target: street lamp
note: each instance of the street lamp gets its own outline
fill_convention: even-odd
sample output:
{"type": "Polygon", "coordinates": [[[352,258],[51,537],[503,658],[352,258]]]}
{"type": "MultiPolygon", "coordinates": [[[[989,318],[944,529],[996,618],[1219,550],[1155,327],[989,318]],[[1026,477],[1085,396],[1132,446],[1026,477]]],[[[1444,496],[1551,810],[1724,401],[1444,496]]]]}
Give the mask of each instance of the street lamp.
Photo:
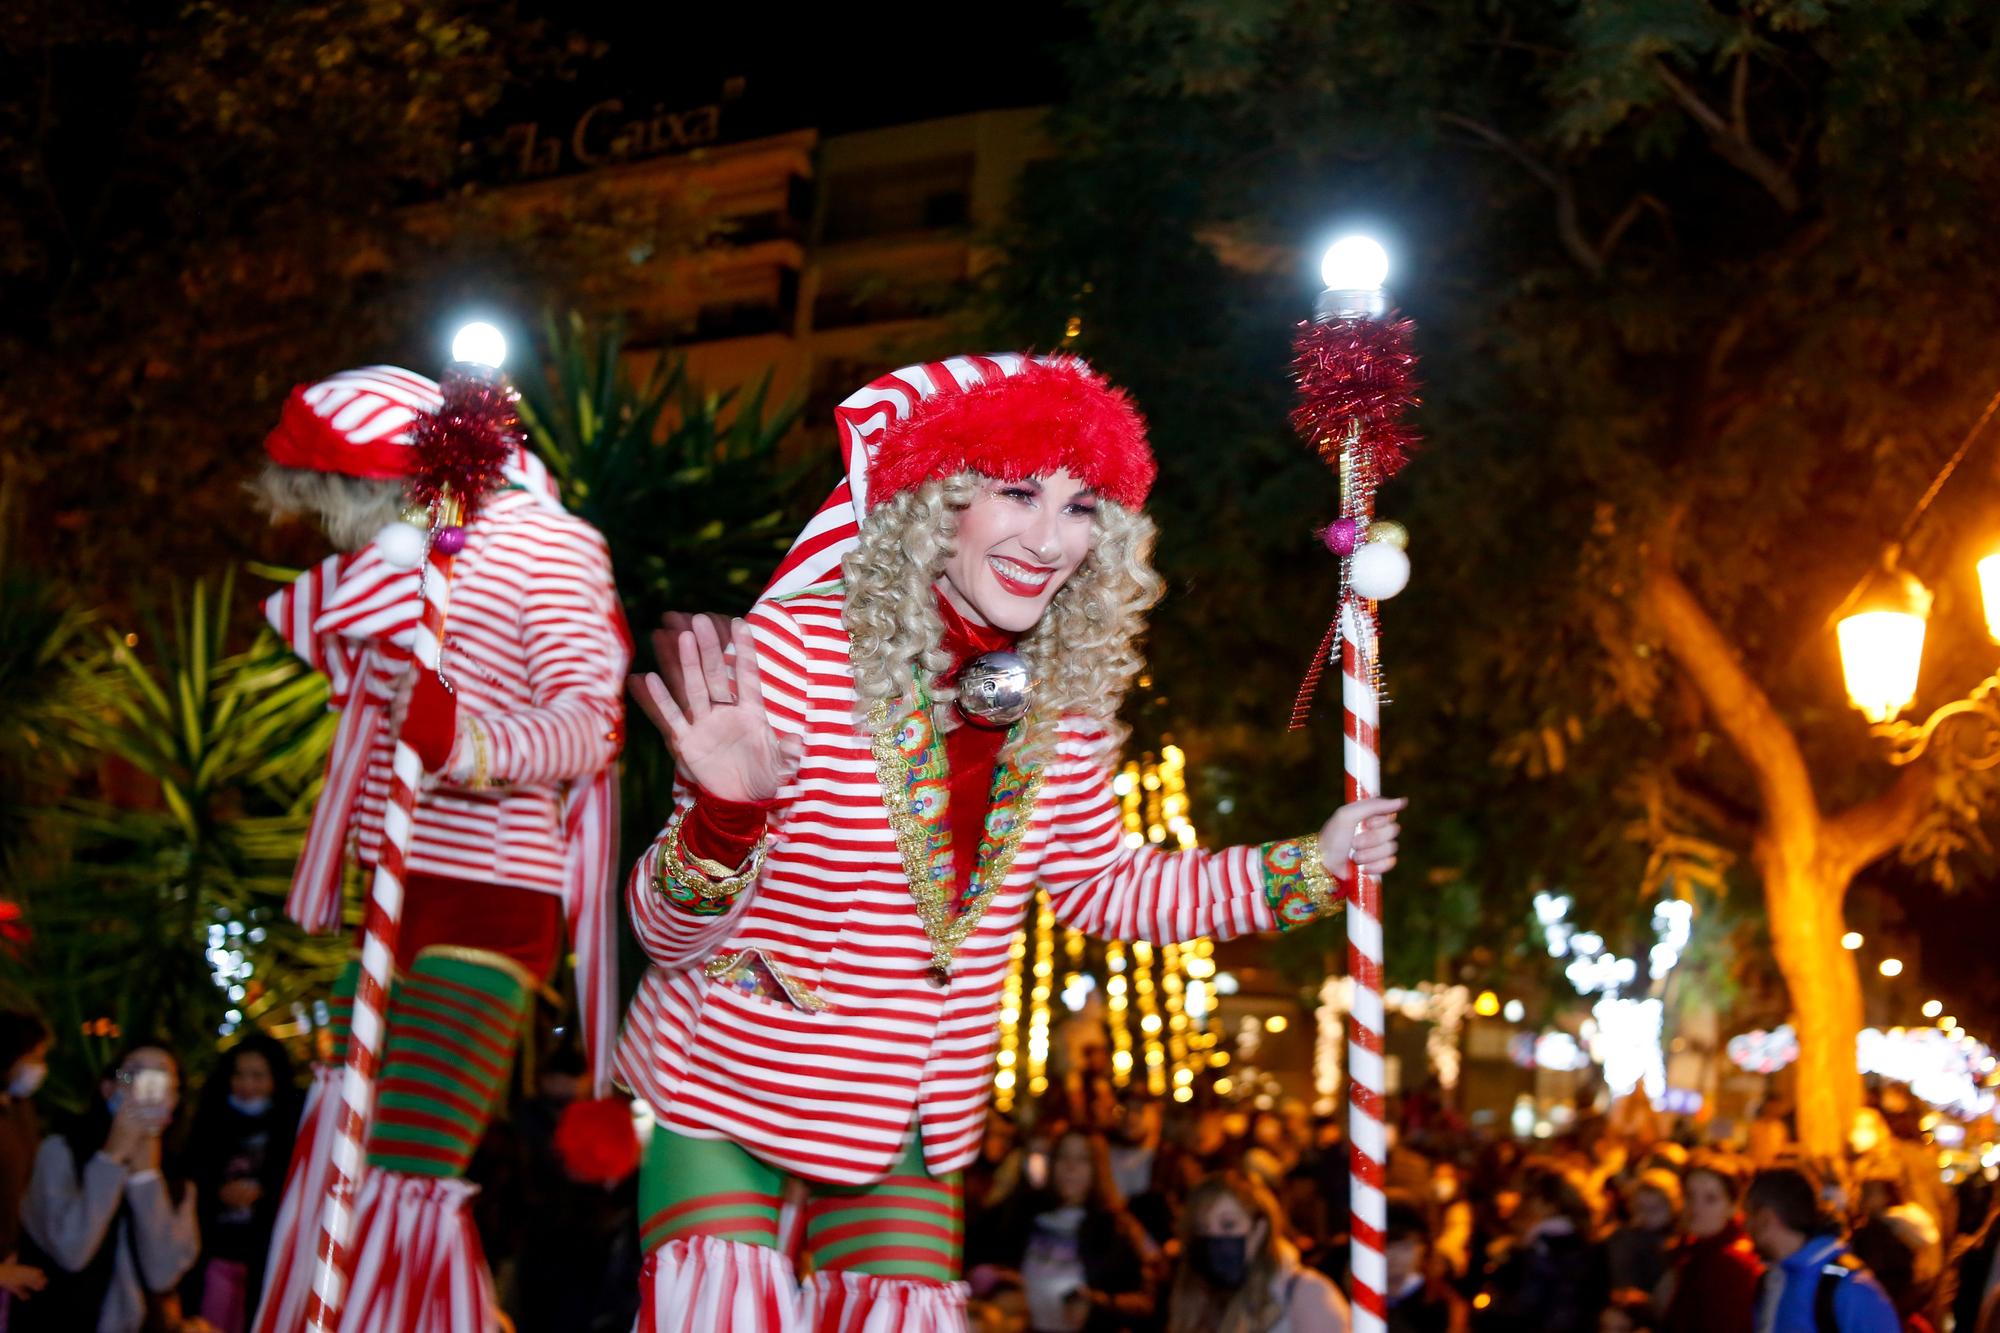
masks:
{"type": "MultiPolygon", "coordinates": [[[[1943,705],[1921,722],[1904,721],[1898,716],[1915,698],[1931,595],[1915,577],[1887,562],[1865,581],[1836,628],[1849,701],[1871,722],[1873,732],[1887,742],[1889,762],[1903,766],[1923,756],[1948,722],[1961,721],[1977,725],[1950,727],[1948,741],[1952,763],[1967,769],[1984,770],[2000,764],[2000,671],[1985,678],[1964,698],[1943,705]]],[[[1979,560],[1977,568],[1989,637],[2000,643],[2000,551],[1979,560]]]]}
{"type": "Polygon", "coordinates": [[[497,370],[503,365],[508,348],[504,334],[493,324],[482,321],[473,321],[465,324],[456,331],[451,346],[451,355],[454,362],[482,366],[497,370]]]}
{"type": "Polygon", "coordinates": [[[1325,290],[1320,294],[1315,312],[1316,319],[1377,318],[1386,311],[1385,285],[1389,267],[1387,252],[1376,240],[1355,233],[1338,239],[1323,254],[1320,270],[1325,290]]]}
{"type": "Polygon", "coordinates": [[[1915,697],[1931,595],[1913,575],[1887,564],[1873,572],[1836,626],[1847,691],[1854,706],[1879,727],[1891,724],[1915,697]]]}

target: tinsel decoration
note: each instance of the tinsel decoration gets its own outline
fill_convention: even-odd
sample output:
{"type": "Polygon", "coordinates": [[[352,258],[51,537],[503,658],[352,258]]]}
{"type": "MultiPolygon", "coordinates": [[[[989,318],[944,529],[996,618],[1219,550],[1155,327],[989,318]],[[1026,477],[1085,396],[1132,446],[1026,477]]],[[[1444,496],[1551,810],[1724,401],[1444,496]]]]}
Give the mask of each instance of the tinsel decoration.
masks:
{"type": "Polygon", "coordinates": [[[410,429],[417,463],[409,484],[413,501],[436,514],[447,496],[457,501],[463,513],[459,523],[471,523],[483,499],[503,482],[502,468],[526,442],[516,406],[517,396],[504,380],[455,369],[447,373],[441,385],[442,402],[436,412],[420,418],[410,429]]]}
{"type": "Polygon", "coordinates": [[[1353,427],[1358,426],[1362,458],[1354,460],[1376,484],[1394,476],[1407,463],[1419,437],[1405,417],[1418,402],[1411,320],[1394,316],[1383,319],[1348,319],[1302,323],[1295,338],[1293,372],[1301,396],[1292,418],[1294,427],[1316,447],[1327,464],[1337,468],[1353,427]]]}
{"type": "MultiPolygon", "coordinates": [[[[1288,730],[1304,728],[1325,669],[1340,656],[1342,606],[1356,596],[1358,617],[1370,632],[1360,647],[1377,702],[1389,701],[1377,645],[1376,607],[1350,589],[1350,562],[1365,534],[1373,537],[1375,491],[1406,465],[1419,437],[1405,417],[1418,403],[1412,320],[1393,315],[1379,319],[1363,317],[1301,322],[1295,338],[1293,372],[1300,396],[1291,421],[1341,479],[1341,515],[1317,535],[1342,560],[1335,614],[1308,667],[1294,701],[1288,730]]],[[[1397,524],[1398,547],[1408,543],[1397,524]]]]}

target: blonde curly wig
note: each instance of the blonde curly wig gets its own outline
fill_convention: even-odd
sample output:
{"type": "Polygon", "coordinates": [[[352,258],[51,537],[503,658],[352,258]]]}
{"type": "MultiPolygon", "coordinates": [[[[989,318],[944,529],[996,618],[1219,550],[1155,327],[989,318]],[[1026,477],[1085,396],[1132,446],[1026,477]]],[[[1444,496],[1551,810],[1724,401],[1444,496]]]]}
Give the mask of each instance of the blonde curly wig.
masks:
{"type": "Polygon", "coordinates": [[[333,545],[340,551],[355,551],[368,543],[388,524],[398,518],[407,501],[402,481],[364,479],[270,463],[246,487],[275,522],[293,516],[307,516],[317,521],[333,545]]]}
{"type": "MultiPolygon", "coordinates": [[[[1062,718],[1083,716],[1103,724],[1112,751],[1125,739],[1116,712],[1143,662],[1138,649],[1147,611],[1158,601],[1165,585],[1149,563],[1157,529],[1142,512],[1099,498],[1089,553],[1054,596],[1042,618],[1017,644],[1034,678],[1034,711],[1011,748],[1021,762],[1045,761],[1062,718]]],[[[964,472],[900,493],[874,508],[861,523],[859,545],[842,561],[846,587],[843,617],[848,632],[860,715],[864,720],[878,703],[896,704],[913,696],[918,671],[933,679],[952,665],[941,645],[944,629],[932,589],[955,550],[959,513],[973,502],[987,478],[964,472]]],[[[932,698],[942,705],[953,699],[953,689],[932,684],[932,698]]]]}

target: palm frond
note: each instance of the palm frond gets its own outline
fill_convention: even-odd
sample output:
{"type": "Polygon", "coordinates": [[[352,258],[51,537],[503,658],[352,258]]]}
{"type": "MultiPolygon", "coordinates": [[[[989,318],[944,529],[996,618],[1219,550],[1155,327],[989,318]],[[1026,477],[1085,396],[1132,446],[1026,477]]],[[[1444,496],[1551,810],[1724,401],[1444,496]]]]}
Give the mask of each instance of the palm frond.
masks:
{"type": "MultiPolygon", "coordinates": [[[[327,983],[346,951],[345,940],[309,940],[282,918],[282,905],[336,719],[327,709],[327,683],[262,629],[241,649],[230,644],[233,579],[172,593],[169,623],[128,638],[108,633],[98,654],[69,669],[86,704],[65,711],[63,723],[73,743],[137,777],[112,784],[114,790],[138,789],[137,799],[69,798],[49,811],[70,852],[64,863],[19,888],[34,939],[26,958],[0,958],[0,986],[32,996],[59,1026],[69,1019],[95,1033],[158,1034],[194,1060],[214,1049],[217,1031],[241,1026],[252,1008],[288,1007],[327,983]]],[[[77,1045],[58,1071],[72,1081],[82,1076],[89,1050],[77,1045]]]]}

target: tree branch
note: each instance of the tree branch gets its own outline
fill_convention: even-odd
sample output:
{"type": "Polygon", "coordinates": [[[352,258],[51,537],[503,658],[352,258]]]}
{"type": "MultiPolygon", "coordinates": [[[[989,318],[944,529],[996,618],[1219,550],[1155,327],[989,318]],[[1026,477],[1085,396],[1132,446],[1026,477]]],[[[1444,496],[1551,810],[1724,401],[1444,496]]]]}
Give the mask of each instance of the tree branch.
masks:
{"type": "Polygon", "coordinates": [[[1839,859],[1843,883],[1877,859],[1896,849],[1910,837],[1933,801],[1936,773],[1929,759],[1920,759],[1904,768],[1894,784],[1876,796],[1826,818],[1824,826],[1825,855],[1839,859]]]}
{"type": "Polygon", "coordinates": [[[1758,812],[1745,806],[1701,775],[1677,766],[1669,770],[1682,800],[1704,821],[1721,833],[1749,842],[1753,840],[1758,830],[1758,812]]]}
{"type": "Polygon", "coordinates": [[[1650,193],[1642,192],[1633,198],[1606,229],[1595,250],[1602,263],[1608,263],[1610,257],[1626,231],[1644,210],[1651,209],[1664,221],[1669,221],[1669,215],[1663,203],[1650,193]]]}
{"type": "Polygon", "coordinates": [[[1734,126],[1712,108],[1661,59],[1654,62],[1655,72],[1688,114],[1707,131],[1717,150],[1724,159],[1759,183],[1787,213],[1796,212],[1800,205],[1797,187],[1785,170],[1761,151],[1750,138],[1746,127],[1734,126]]]}
{"type": "Polygon", "coordinates": [[[1662,634],[1668,650],[1693,683],[1712,718],[1750,768],[1761,799],[1766,827],[1777,851],[1794,864],[1803,865],[1815,855],[1822,821],[1806,763],[1795,739],[1758,683],[1749,675],[1721,631],[1663,553],[1652,557],[1639,589],[1641,608],[1662,634]]]}
{"type": "Polygon", "coordinates": [[[1741,51],[1738,56],[1733,75],[1731,101],[1732,126],[1738,135],[1747,137],[1748,131],[1747,104],[1747,89],[1749,66],[1748,51],[1741,51]]]}
{"type": "Polygon", "coordinates": [[[1576,262],[1594,277],[1601,276],[1604,266],[1603,258],[1584,235],[1580,224],[1573,190],[1566,179],[1535,158],[1519,145],[1496,129],[1456,113],[1440,112],[1440,120],[1463,130],[1484,142],[1505,152],[1553,193],[1556,200],[1557,231],[1564,248],[1576,262]]]}

